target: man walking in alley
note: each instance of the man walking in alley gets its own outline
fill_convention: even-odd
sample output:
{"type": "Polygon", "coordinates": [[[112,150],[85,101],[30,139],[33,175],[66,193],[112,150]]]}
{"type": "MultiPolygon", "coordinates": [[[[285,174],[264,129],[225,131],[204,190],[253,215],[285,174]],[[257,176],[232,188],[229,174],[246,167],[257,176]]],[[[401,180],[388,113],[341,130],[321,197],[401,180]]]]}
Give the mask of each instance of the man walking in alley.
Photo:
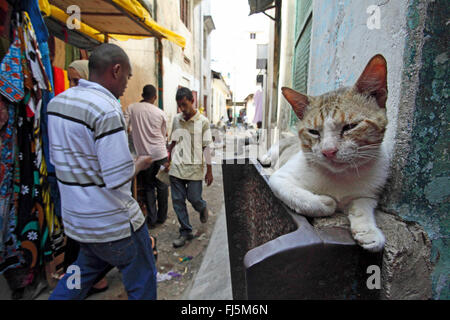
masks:
{"type": "Polygon", "coordinates": [[[131,181],[138,172],[149,167],[152,160],[150,156],[138,157],[134,161],[129,151],[123,115],[118,99],[123,93],[131,76],[131,66],[128,56],[121,48],[113,44],[102,44],[93,51],[89,59],[89,81],[80,79],[78,86],[69,89],[52,99],[48,106],[48,128],[50,148],[50,158],[55,167],[61,196],[63,225],[67,235],[80,243],[80,251],[77,259],[57,285],[49,299],[83,299],[86,295],[97,277],[108,265],[116,266],[122,272],[122,279],[129,299],[156,299],[156,270],[151,242],[145,220],[138,204],[133,198],[131,192],[131,181]]]}
{"type": "Polygon", "coordinates": [[[208,218],[208,211],[206,201],[202,199],[202,183],[203,181],[203,176],[208,187],[213,181],[209,144],[212,142],[212,138],[208,119],[199,113],[194,106],[194,100],[192,92],[188,88],[180,87],[176,94],[176,100],[181,112],[174,117],[170,142],[169,151],[172,160],[169,173],[171,186],[172,201],[174,210],[177,215],[180,226],[180,237],[173,241],[173,247],[181,247],[185,245],[186,241],[193,238],[192,230],[186,206],[186,197],[200,216],[201,223],[206,223],[208,218]],[[206,175],[204,175],[205,159],[206,161],[206,175]]]}
{"type": "Polygon", "coordinates": [[[147,223],[151,229],[158,223],[163,224],[167,218],[168,204],[168,186],[155,177],[161,166],[169,167],[166,144],[167,122],[167,118],[163,110],[154,105],[157,97],[156,88],[152,85],[147,85],[143,87],[142,101],[130,105],[125,112],[125,118],[128,126],[131,126],[131,132],[135,149],[138,156],[149,155],[154,161],[148,169],[142,171],[138,176],[139,183],[144,186],[147,211],[147,223]],[[155,188],[157,196],[155,198],[155,188]]]}

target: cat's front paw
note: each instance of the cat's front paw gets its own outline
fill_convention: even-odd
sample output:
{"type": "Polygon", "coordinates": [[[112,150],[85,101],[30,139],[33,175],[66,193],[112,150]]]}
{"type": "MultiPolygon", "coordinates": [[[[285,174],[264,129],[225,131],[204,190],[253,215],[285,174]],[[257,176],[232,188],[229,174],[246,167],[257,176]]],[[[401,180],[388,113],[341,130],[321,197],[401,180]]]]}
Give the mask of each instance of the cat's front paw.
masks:
{"type": "Polygon", "coordinates": [[[350,229],[354,238],[358,243],[361,246],[365,249],[372,252],[378,252],[383,250],[385,242],[385,238],[381,230],[375,226],[358,226],[360,227],[350,229]]]}
{"type": "Polygon", "coordinates": [[[318,216],[329,216],[333,214],[335,212],[337,205],[336,201],[332,198],[328,196],[323,195],[319,195],[321,196],[318,196],[319,202],[320,204],[318,212],[317,211],[318,216]]]}
{"type": "Polygon", "coordinates": [[[265,154],[258,159],[263,166],[270,166],[271,164],[271,158],[270,154],[265,154]]]}
{"type": "Polygon", "coordinates": [[[333,215],[336,209],[337,205],[334,199],[328,196],[322,195],[313,195],[307,200],[300,200],[296,197],[290,206],[293,209],[298,213],[308,216],[313,217],[324,217],[333,215]]]}

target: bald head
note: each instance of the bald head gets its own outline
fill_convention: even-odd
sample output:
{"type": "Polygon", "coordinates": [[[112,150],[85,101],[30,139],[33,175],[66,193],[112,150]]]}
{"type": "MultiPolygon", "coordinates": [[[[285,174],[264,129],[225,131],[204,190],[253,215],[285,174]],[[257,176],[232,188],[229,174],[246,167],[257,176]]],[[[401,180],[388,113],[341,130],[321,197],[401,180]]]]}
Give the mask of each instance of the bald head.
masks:
{"type": "Polygon", "coordinates": [[[104,43],[95,48],[89,58],[89,80],[100,84],[110,91],[118,98],[122,95],[126,87],[129,77],[131,77],[131,68],[129,58],[123,49],[114,44],[104,43]]]}

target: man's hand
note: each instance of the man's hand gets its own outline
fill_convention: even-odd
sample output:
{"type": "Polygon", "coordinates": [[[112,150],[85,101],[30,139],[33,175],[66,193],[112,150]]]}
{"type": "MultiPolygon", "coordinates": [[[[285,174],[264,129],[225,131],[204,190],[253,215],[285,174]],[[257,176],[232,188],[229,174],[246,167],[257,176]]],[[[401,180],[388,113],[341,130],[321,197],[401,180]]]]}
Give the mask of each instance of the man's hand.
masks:
{"type": "Polygon", "coordinates": [[[170,166],[170,165],[169,161],[168,161],[163,164],[163,165],[165,169],[164,170],[165,172],[169,172],[170,166]]]}
{"type": "Polygon", "coordinates": [[[213,177],[212,170],[207,170],[206,176],[205,177],[205,181],[208,187],[209,186],[211,185],[213,181],[213,177]]]}
{"type": "Polygon", "coordinates": [[[153,159],[149,156],[138,156],[135,160],[135,170],[136,174],[141,171],[146,169],[149,168],[153,161],[153,159]]]}

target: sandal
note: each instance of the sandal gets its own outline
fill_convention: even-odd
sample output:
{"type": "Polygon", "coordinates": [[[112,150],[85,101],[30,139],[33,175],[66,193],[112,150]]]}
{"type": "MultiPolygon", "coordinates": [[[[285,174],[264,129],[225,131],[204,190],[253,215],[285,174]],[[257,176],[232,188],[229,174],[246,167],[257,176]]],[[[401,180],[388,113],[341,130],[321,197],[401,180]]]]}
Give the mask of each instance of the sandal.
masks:
{"type": "Polygon", "coordinates": [[[99,288],[91,287],[86,296],[86,298],[94,294],[99,293],[106,291],[109,287],[108,285],[102,288],[99,288]]]}

